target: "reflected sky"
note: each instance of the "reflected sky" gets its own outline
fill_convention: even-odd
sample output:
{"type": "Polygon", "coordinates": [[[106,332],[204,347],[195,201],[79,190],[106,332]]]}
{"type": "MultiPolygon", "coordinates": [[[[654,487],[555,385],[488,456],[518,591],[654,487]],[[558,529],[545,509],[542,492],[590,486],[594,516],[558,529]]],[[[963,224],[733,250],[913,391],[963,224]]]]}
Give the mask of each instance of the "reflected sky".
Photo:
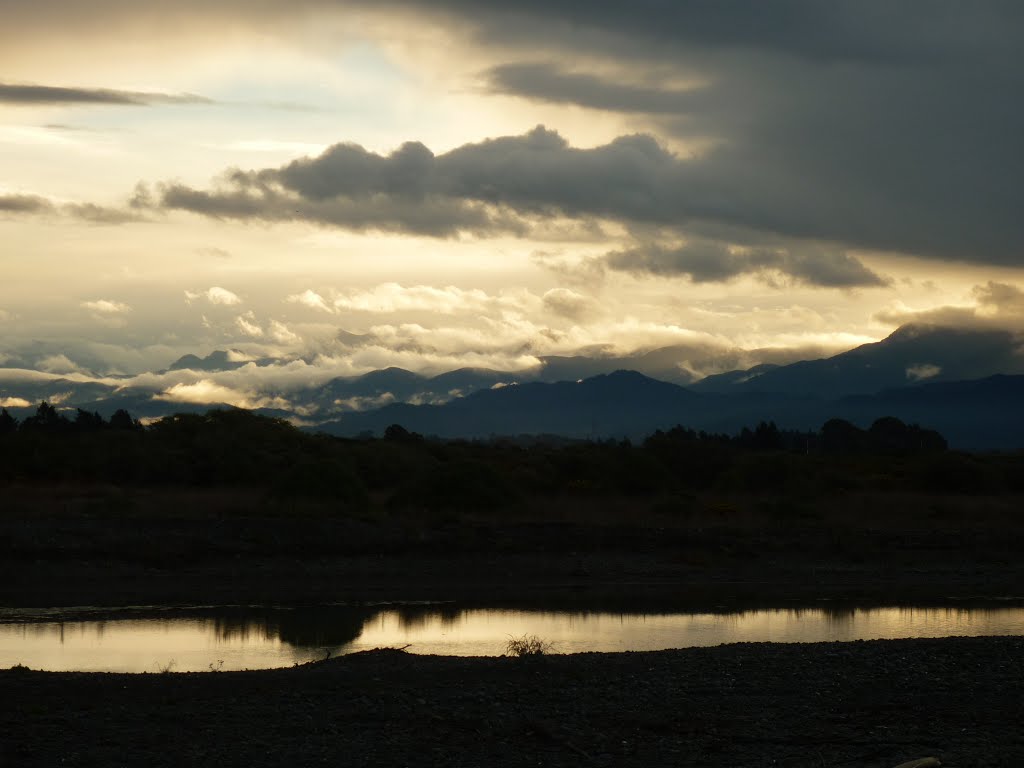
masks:
{"type": "Polygon", "coordinates": [[[1024,607],[999,607],[764,609],[730,613],[648,614],[480,609],[463,609],[447,606],[328,607],[198,616],[164,614],[155,618],[27,622],[0,622],[0,669],[20,663],[33,669],[144,672],[231,670],[285,667],[326,657],[381,647],[405,647],[412,653],[470,656],[501,656],[509,639],[532,633],[552,643],[554,653],[657,650],[738,642],[807,642],[894,638],[1024,634],[1024,607]]]}

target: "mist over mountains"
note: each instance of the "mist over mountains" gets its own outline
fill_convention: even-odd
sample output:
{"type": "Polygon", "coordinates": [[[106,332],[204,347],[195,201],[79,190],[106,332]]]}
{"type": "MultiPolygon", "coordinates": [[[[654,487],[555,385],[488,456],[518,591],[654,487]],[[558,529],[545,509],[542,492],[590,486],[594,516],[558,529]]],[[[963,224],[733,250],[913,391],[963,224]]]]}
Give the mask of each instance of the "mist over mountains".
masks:
{"type": "Polygon", "coordinates": [[[21,370],[0,370],[0,400],[14,415],[27,416],[42,399],[65,409],[82,408],[108,417],[121,408],[142,419],[227,405],[290,419],[310,428],[345,436],[381,432],[393,422],[417,432],[444,437],[482,438],[495,435],[552,434],[581,438],[638,437],[679,424],[696,429],[731,433],[766,419],[790,429],[817,429],[826,419],[838,417],[863,425],[888,414],[942,431],[955,448],[1024,448],[1024,356],[1019,336],[1007,330],[906,325],[883,340],[828,357],[779,364],[768,362],[695,380],[686,363],[704,350],[679,345],[628,356],[543,357],[540,368],[519,373],[467,367],[431,376],[393,367],[313,385],[282,382],[232,401],[233,390],[204,377],[283,369],[282,361],[267,358],[255,360],[221,349],[202,357],[187,354],[147,378],[60,376],[21,370]]]}

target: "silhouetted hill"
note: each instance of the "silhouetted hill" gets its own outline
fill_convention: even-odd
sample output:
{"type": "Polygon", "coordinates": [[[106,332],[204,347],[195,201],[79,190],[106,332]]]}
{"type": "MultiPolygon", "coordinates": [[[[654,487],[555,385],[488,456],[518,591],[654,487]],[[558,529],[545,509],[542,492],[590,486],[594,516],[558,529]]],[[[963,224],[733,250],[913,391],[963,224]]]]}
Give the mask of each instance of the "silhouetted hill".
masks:
{"type": "Polygon", "coordinates": [[[46,401],[55,404],[76,405],[80,403],[92,401],[110,396],[116,390],[113,385],[97,382],[81,382],[63,378],[53,379],[36,379],[18,375],[9,374],[10,378],[0,379],[0,400],[16,397],[30,403],[27,407],[7,406],[9,411],[17,415],[27,415],[34,411],[39,402],[46,401]]]}
{"type": "Polygon", "coordinates": [[[996,449],[1013,450],[1024,448],[1024,375],[997,375],[978,380],[951,382],[938,382],[884,391],[870,396],[853,396],[842,399],[835,404],[837,414],[852,421],[862,423],[883,412],[897,416],[907,422],[917,422],[939,430],[952,446],[963,449],[986,450],[996,449]]]}
{"type": "Polygon", "coordinates": [[[719,374],[710,375],[691,385],[691,389],[700,392],[720,392],[725,393],[750,380],[779,367],[779,365],[766,363],[742,370],[734,370],[719,374]]]}
{"type": "Polygon", "coordinates": [[[346,414],[341,420],[320,426],[329,433],[353,435],[366,431],[381,432],[393,422],[413,431],[447,437],[483,437],[491,435],[552,434],[577,437],[622,436],[642,436],[664,425],[666,418],[676,418],[674,423],[694,417],[703,398],[677,385],[652,379],[633,371],[620,371],[575,382],[566,381],[554,383],[533,382],[485,390],[439,405],[394,404],[374,411],[346,414]]]}
{"type": "Polygon", "coordinates": [[[906,325],[881,341],[864,345],[828,358],[799,362],[767,369],[762,366],[745,371],[710,377],[694,385],[696,392],[783,392],[832,398],[860,394],[872,394],[885,389],[927,382],[970,380],[998,374],[1024,373],[1021,340],[1014,334],[1006,330],[958,329],[929,326],[906,325]]]}
{"type": "Polygon", "coordinates": [[[844,418],[865,428],[878,418],[890,416],[941,431],[953,447],[975,449],[1016,449],[1024,446],[1024,376],[998,376],[978,381],[942,382],[889,390],[873,395],[848,397],[837,400],[763,392],[729,394],[699,393],[634,372],[622,371],[576,382],[542,383],[536,382],[483,391],[440,405],[393,404],[379,409],[344,415],[341,419],[320,425],[318,429],[337,435],[380,434],[393,423],[412,431],[443,437],[481,438],[496,435],[552,434],[586,438],[628,437],[633,439],[680,424],[692,429],[729,433],[768,419],[787,429],[813,430],[831,418],[844,418]]]}
{"type": "Polygon", "coordinates": [[[291,394],[293,402],[312,402],[320,412],[326,414],[359,409],[388,402],[403,401],[413,398],[425,388],[428,379],[412,372],[395,366],[354,377],[341,377],[333,379],[322,387],[299,391],[291,394]]]}
{"type": "Polygon", "coordinates": [[[517,382],[531,377],[530,373],[522,374],[504,372],[483,368],[461,368],[433,376],[429,381],[432,391],[438,394],[457,392],[464,395],[477,390],[490,388],[496,384],[517,382]]]}
{"type": "Polygon", "coordinates": [[[168,371],[181,370],[208,371],[212,372],[234,370],[247,364],[247,360],[229,360],[229,351],[217,350],[212,352],[205,357],[201,358],[193,354],[187,354],[177,359],[169,366],[168,371]]]}

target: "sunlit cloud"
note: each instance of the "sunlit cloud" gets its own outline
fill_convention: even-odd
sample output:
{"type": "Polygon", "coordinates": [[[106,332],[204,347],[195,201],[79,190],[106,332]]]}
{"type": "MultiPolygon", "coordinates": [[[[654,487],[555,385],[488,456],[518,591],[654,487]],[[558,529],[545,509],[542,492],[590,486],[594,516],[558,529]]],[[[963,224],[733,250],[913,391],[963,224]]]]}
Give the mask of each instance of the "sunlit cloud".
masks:
{"type": "Polygon", "coordinates": [[[381,313],[392,313],[406,311],[425,311],[447,314],[459,312],[474,312],[486,309],[525,309],[531,305],[535,308],[539,302],[536,297],[526,292],[511,292],[493,295],[479,289],[464,289],[453,286],[439,287],[424,285],[403,286],[397,283],[382,283],[369,290],[349,291],[334,298],[333,303],[336,309],[381,313]]]}
{"type": "Polygon", "coordinates": [[[289,329],[285,324],[275,320],[271,320],[269,324],[269,337],[279,344],[291,345],[300,341],[301,337],[289,329]]]}
{"type": "Polygon", "coordinates": [[[328,313],[333,313],[334,310],[330,307],[325,299],[319,294],[309,289],[301,293],[288,296],[286,300],[289,302],[301,304],[312,309],[319,310],[328,313]]]}
{"type": "Polygon", "coordinates": [[[204,299],[211,304],[226,306],[234,306],[242,303],[242,299],[234,293],[221,287],[214,286],[204,291],[184,291],[186,302],[190,303],[197,300],[204,299]]]}
{"type": "Polygon", "coordinates": [[[207,379],[202,379],[190,384],[176,384],[156,395],[154,399],[175,403],[210,405],[228,405],[240,408],[288,408],[288,401],[279,397],[261,397],[223,385],[207,379]]]}
{"type": "Polygon", "coordinates": [[[257,324],[254,313],[250,311],[235,318],[235,324],[242,333],[248,336],[256,338],[260,338],[264,336],[264,330],[257,324]]]}
{"type": "Polygon", "coordinates": [[[40,360],[36,363],[36,367],[40,370],[55,373],[67,373],[81,371],[81,367],[64,354],[59,354],[46,357],[40,360]]]}
{"type": "Polygon", "coordinates": [[[131,311],[132,308],[126,303],[105,299],[100,299],[96,300],[82,302],[83,307],[97,313],[106,315],[119,314],[131,311]]]}

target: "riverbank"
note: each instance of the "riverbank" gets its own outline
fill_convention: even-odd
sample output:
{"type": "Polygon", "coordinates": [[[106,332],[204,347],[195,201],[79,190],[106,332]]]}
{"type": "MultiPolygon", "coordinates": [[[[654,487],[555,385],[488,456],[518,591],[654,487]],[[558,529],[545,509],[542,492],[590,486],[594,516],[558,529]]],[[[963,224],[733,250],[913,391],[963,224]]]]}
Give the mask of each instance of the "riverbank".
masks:
{"type": "Polygon", "coordinates": [[[311,764],[444,766],[845,766],[890,768],[910,759],[934,755],[946,766],[1011,766],[1024,759],[1024,638],[1012,637],[785,645],[749,644],[645,653],[556,655],[525,659],[425,657],[389,650],[354,655],[290,669],[258,672],[130,675],[1,671],[0,764],[25,766],[164,765],[270,766],[311,764]]]}

